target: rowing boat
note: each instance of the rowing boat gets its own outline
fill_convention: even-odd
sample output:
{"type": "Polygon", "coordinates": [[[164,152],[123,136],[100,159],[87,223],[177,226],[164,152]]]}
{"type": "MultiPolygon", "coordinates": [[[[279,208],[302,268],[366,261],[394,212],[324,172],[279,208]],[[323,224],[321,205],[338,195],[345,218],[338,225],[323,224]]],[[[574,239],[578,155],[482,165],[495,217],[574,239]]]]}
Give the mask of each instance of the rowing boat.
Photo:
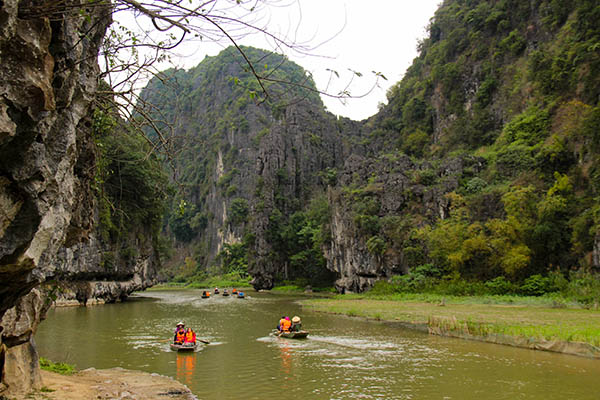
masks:
{"type": "Polygon", "coordinates": [[[307,337],[309,333],[310,332],[306,331],[302,330],[303,331],[287,332],[282,332],[274,331],[272,335],[283,338],[298,339],[302,339],[307,337]]]}
{"type": "Polygon", "coordinates": [[[170,346],[171,350],[181,352],[187,352],[196,350],[198,347],[198,343],[190,344],[191,343],[185,344],[177,344],[171,343],[170,346]]]}

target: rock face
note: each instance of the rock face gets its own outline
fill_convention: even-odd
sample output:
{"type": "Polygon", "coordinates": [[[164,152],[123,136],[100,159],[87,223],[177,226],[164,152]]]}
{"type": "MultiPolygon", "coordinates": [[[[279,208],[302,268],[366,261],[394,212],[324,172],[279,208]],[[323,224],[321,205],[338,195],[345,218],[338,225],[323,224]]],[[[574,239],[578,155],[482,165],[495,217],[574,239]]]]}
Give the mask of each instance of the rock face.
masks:
{"type": "Polygon", "coordinates": [[[9,0],[2,3],[0,10],[0,55],[3,67],[0,73],[0,87],[3,95],[0,101],[0,233],[0,272],[3,284],[0,290],[0,315],[52,272],[55,255],[67,240],[74,242],[83,237],[91,225],[91,208],[86,209],[89,199],[85,177],[80,175],[85,158],[81,152],[88,146],[86,132],[87,116],[97,83],[98,67],[94,59],[110,17],[109,11],[97,13],[91,21],[75,17],[57,21],[33,16],[16,1],[9,0]],[[89,31],[88,35],[81,38],[80,31],[89,31]],[[80,210],[77,219],[73,217],[76,208],[80,210]]]}
{"type": "MultiPolygon", "coordinates": [[[[257,154],[255,173],[261,183],[260,191],[254,190],[255,195],[252,200],[252,215],[251,230],[255,235],[254,258],[249,266],[249,272],[254,278],[252,283],[256,289],[272,289],[275,276],[285,274],[284,267],[269,256],[274,250],[268,240],[270,219],[274,212],[289,213],[294,207],[292,203],[306,204],[315,188],[324,188],[318,173],[329,168],[341,167],[345,159],[351,152],[350,143],[341,139],[339,129],[336,125],[336,119],[309,105],[298,106],[289,107],[281,123],[273,127],[268,135],[261,140],[257,154]]],[[[348,132],[349,138],[357,132],[348,132]]]]}
{"type": "MultiPolygon", "coordinates": [[[[187,205],[186,216],[171,216],[170,228],[185,253],[196,262],[199,270],[209,270],[220,263],[218,256],[226,245],[243,245],[248,255],[248,271],[254,279],[252,283],[256,289],[271,289],[277,278],[287,278],[287,267],[272,237],[278,234],[273,222],[279,215],[283,219],[304,208],[314,194],[327,190],[321,175],[327,169],[341,170],[344,161],[351,152],[358,152],[357,138],[360,134],[360,123],[337,118],[324,110],[321,102],[314,92],[294,94],[294,87],[281,88],[273,84],[269,89],[270,96],[265,102],[255,102],[245,87],[256,85],[255,78],[241,67],[244,63],[237,49],[230,47],[215,57],[209,57],[190,71],[168,70],[169,81],[154,79],[142,93],[142,97],[162,110],[163,117],[176,129],[177,136],[185,139],[177,162],[187,191],[183,199],[187,205]]],[[[274,74],[284,73],[280,80],[289,80],[299,76],[305,81],[306,72],[300,67],[278,56],[259,49],[242,48],[250,60],[259,60],[261,65],[277,65],[274,74]]],[[[148,113],[157,112],[151,108],[148,113]]]]}
{"type": "Polygon", "coordinates": [[[89,189],[89,171],[93,171],[94,160],[89,130],[90,107],[97,85],[98,69],[96,58],[106,28],[111,21],[109,7],[98,7],[87,19],[66,3],[50,11],[30,2],[7,0],[0,3],[0,94],[0,222],[0,316],[2,320],[2,348],[0,352],[2,383],[10,389],[16,385],[36,385],[40,382],[36,377],[37,362],[34,345],[30,338],[46,307],[39,293],[31,290],[49,276],[55,276],[59,249],[86,239],[93,222],[93,197],[89,189]],[[25,382],[12,379],[17,374],[32,377],[25,382]]]}
{"type": "MultiPolygon", "coordinates": [[[[88,241],[79,243],[69,247],[65,247],[60,250],[56,261],[55,274],[57,281],[56,304],[64,303],[84,305],[88,304],[109,303],[125,299],[132,292],[146,289],[156,283],[158,264],[149,233],[146,240],[137,240],[135,246],[137,251],[135,256],[130,259],[117,260],[109,270],[102,259],[102,255],[108,252],[115,253],[114,245],[103,243],[93,232],[88,241]]],[[[143,226],[138,229],[143,232],[143,226]]],[[[129,240],[134,243],[134,238],[129,240]]]]}
{"type": "Polygon", "coordinates": [[[466,168],[477,171],[484,166],[483,159],[473,157],[453,158],[442,160],[435,165],[425,162],[417,164],[407,156],[370,158],[353,155],[346,160],[338,187],[329,189],[329,199],[331,206],[331,243],[325,250],[328,268],[340,275],[335,287],[341,292],[361,292],[369,288],[379,279],[408,272],[410,265],[403,249],[407,241],[406,232],[416,224],[422,224],[447,217],[451,202],[445,195],[457,189],[466,168]],[[425,217],[420,221],[405,221],[402,216],[409,210],[425,217]],[[393,243],[391,247],[383,243],[393,243]]]}

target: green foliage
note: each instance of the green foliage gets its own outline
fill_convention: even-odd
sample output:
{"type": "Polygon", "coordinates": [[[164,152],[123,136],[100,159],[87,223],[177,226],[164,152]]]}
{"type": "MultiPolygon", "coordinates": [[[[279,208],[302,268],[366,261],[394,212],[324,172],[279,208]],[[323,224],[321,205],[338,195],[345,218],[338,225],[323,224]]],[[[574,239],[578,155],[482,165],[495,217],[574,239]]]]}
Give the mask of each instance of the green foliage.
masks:
{"type": "Polygon", "coordinates": [[[247,256],[248,244],[245,242],[240,243],[224,244],[223,248],[217,257],[218,260],[221,260],[224,272],[228,274],[231,273],[237,273],[241,276],[247,276],[247,269],[248,265],[247,256]]]}
{"type": "Polygon", "coordinates": [[[485,189],[487,185],[486,181],[479,177],[474,177],[465,183],[464,190],[469,194],[473,194],[478,193],[485,189]]]}
{"type": "Polygon", "coordinates": [[[541,110],[536,107],[531,107],[510,121],[505,127],[503,133],[503,137],[499,140],[508,144],[515,143],[531,146],[537,144],[548,136],[550,123],[550,119],[548,110],[541,110]]]}
{"type": "Polygon", "coordinates": [[[422,157],[428,153],[428,146],[431,140],[428,134],[418,129],[416,131],[408,135],[404,141],[401,148],[406,154],[411,155],[418,157],[422,157]]]}
{"type": "Polygon", "coordinates": [[[138,248],[140,241],[149,240],[157,251],[159,246],[159,233],[165,211],[168,188],[168,180],[160,161],[152,151],[146,140],[137,132],[131,129],[109,107],[103,111],[99,108],[94,111],[92,129],[97,151],[96,158],[96,169],[92,186],[97,199],[99,219],[98,231],[104,246],[112,250],[103,252],[101,261],[102,267],[109,271],[114,271],[119,268],[119,264],[131,265],[138,256],[138,248]]]}
{"type": "Polygon", "coordinates": [[[39,362],[41,369],[52,372],[64,375],[73,375],[76,371],[75,366],[70,364],[58,362],[56,363],[49,360],[43,357],[40,357],[39,362]]]}
{"type": "Polygon", "coordinates": [[[536,274],[525,279],[524,283],[520,287],[521,293],[527,296],[540,296],[548,292],[550,286],[550,282],[549,278],[536,274]]]}
{"type": "Polygon", "coordinates": [[[520,33],[518,30],[512,30],[506,38],[502,39],[499,44],[499,48],[513,56],[517,56],[521,54],[525,50],[526,46],[526,41],[524,37],[520,33]]]}
{"type": "Polygon", "coordinates": [[[247,200],[243,198],[236,198],[232,200],[230,207],[230,212],[228,218],[228,222],[233,225],[239,225],[243,223],[247,222],[248,217],[249,213],[249,205],[247,200]]]}
{"type": "Polygon", "coordinates": [[[386,240],[379,236],[373,236],[367,240],[366,244],[368,251],[372,254],[380,257],[383,256],[386,250],[387,246],[386,240]]]}
{"type": "Polygon", "coordinates": [[[191,242],[207,224],[207,219],[205,215],[196,210],[196,206],[190,206],[183,202],[179,203],[183,206],[179,210],[170,214],[169,221],[169,227],[177,240],[183,242],[191,242]]]}

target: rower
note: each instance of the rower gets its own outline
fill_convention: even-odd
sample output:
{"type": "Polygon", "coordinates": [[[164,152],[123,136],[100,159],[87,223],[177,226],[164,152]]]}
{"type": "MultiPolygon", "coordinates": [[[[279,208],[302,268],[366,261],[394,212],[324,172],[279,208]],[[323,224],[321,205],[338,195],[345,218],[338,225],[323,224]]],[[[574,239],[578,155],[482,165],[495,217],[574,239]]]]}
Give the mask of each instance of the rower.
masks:
{"type": "Polygon", "coordinates": [[[185,340],[185,331],[183,322],[178,322],[176,330],[174,336],[174,343],[177,344],[183,344],[185,340]]]}

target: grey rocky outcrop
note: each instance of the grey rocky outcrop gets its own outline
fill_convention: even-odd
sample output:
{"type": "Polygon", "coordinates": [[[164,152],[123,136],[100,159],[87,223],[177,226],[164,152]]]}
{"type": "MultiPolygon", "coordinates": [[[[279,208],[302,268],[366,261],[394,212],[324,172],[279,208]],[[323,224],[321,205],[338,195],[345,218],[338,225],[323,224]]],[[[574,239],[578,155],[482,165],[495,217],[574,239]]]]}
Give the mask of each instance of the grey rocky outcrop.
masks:
{"type": "Polygon", "coordinates": [[[0,176],[0,308],[2,323],[2,345],[0,352],[3,384],[9,391],[17,385],[40,385],[33,372],[38,369],[34,343],[30,339],[44,312],[45,303],[38,292],[32,290],[49,276],[56,275],[57,255],[61,248],[86,240],[93,226],[93,197],[89,188],[90,173],[94,164],[93,146],[90,134],[90,107],[97,86],[99,71],[96,58],[105,30],[111,21],[109,5],[96,7],[89,16],[83,16],[66,1],[51,9],[46,9],[44,3],[12,0],[0,1],[0,176]],[[12,373],[32,377],[26,381],[12,381],[12,373]]]}

